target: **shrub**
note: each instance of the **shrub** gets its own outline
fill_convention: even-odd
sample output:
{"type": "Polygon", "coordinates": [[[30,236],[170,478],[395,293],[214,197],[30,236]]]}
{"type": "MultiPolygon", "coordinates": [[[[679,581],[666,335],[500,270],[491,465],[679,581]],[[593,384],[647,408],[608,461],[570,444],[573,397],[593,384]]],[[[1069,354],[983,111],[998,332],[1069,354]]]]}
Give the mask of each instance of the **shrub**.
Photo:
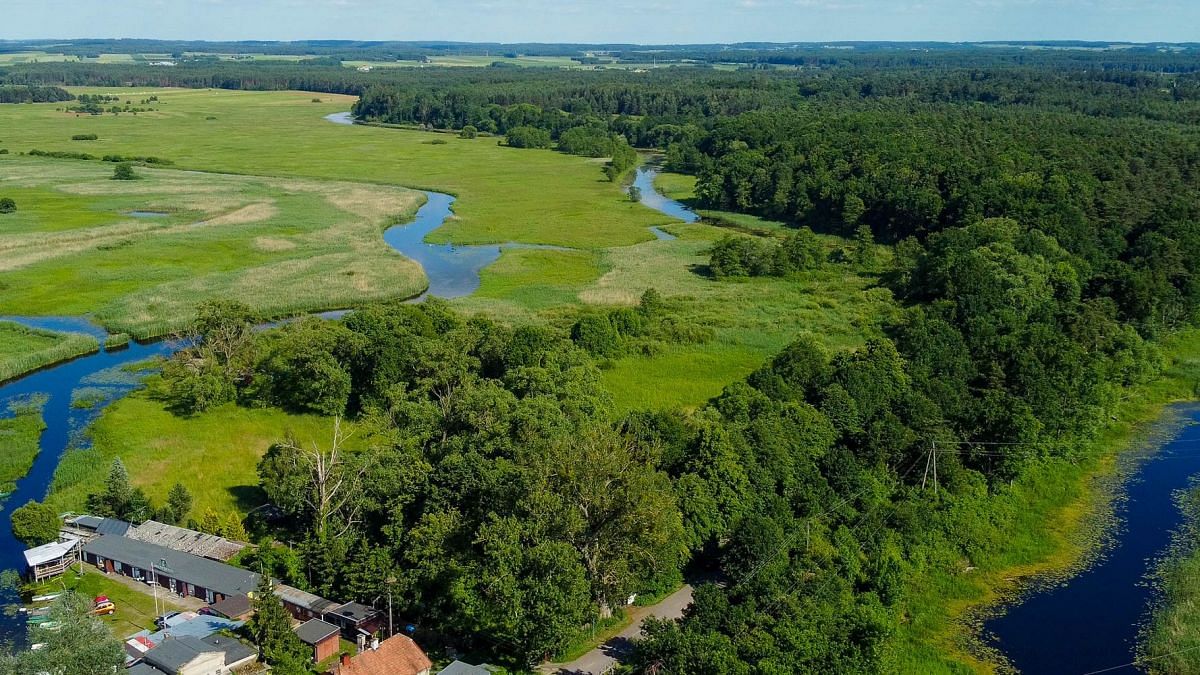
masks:
{"type": "Polygon", "coordinates": [[[471,125],[467,125],[462,128],[459,134],[460,138],[469,139],[475,139],[478,135],[478,130],[475,126],[471,125]]]}
{"type": "Polygon", "coordinates": [[[91,141],[98,140],[98,134],[76,134],[71,137],[71,140],[76,141],[91,141]]]}
{"type": "Polygon", "coordinates": [[[140,177],[133,171],[133,165],[127,162],[116,164],[112,178],[114,180],[135,180],[140,177]]]}
{"type": "Polygon", "coordinates": [[[510,130],[506,137],[506,142],[510,147],[523,148],[548,148],[551,144],[551,138],[549,132],[544,130],[529,126],[521,126],[510,130]]]}
{"type": "Polygon", "coordinates": [[[58,531],[61,524],[55,510],[49,506],[31,500],[24,505],[14,510],[11,516],[11,525],[14,536],[28,546],[32,547],[56,541],[58,537],[58,531]]]}
{"type": "Polygon", "coordinates": [[[16,204],[13,199],[5,197],[6,198],[0,198],[0,214],[12,213],[16,211],[16,204]]]}
{"type": "Polygon", "coordinates": [[[9,150],[4,148],[0,148],[0,155],[4,155],[9,154],[9,150]]]}
{"type": "Polygon", "coordinates": [[[572,328],[571,335],[572,340],[582,348],[595,355],[606,357],[615,357],[620,355],[621,349],[618,331],[613,325],[608,316],[601,314],[592,314],[581,317],[572,328]]]}
{"type": "Polygon", "coordinates": [[[444,145],[449,142],[444,139],[439,138],[437,139],[432,139],[424,142],[425,144],[436,145],[444,145]]]}

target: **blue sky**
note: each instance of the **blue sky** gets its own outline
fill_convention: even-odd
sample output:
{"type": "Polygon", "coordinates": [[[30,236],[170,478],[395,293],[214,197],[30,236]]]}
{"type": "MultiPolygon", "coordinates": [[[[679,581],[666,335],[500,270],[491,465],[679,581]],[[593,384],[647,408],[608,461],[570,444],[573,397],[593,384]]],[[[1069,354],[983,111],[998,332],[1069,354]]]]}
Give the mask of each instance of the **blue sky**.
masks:
{"type": "Polygon", "coordinates": [[[315,38],[491,41],[685,43],[755,41],[893,40],[937,40],[941,41],[1073,39],[1143,41],[1200,41],[1200,0],[603,0],[75,0],[0,0],[0,38],[105,37],[230,40],[247,39],[285,40],[315,38]]]}

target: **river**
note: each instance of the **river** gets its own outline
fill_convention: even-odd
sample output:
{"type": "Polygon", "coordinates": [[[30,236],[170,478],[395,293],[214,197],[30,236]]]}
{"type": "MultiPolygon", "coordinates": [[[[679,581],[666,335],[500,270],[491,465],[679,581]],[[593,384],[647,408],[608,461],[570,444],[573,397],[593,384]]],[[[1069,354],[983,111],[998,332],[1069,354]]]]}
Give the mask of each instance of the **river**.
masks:
{"type": "MultiPolygon", "coordinates": [[[[71,448],[86,447],[87,440],[83,433],[106,406],[140,387],[140,377],[121,368],[150,359],[171,355],[184,345],[166,340],[143,344],[132,342],[125,348],[99,352],[56,364],[0,385],[0,415],[4,415],[8,400],[36,395],[46,396],[43,414],[47,427],[40,439],[40,451],[29,474],[18,480],[14,492],[0,503],[0,569],[24,569],[24,545],[15,539],[8,524],[13,510],[31,499],[44,500],[62,455],[71,448]],[[101,401],[87,408],[72,407],[73,393],[85,389],[92,395],[102,395],[101,401]]],[[[479,287],[481,270],[499,258],[504,248],[535,248],[565,250],[560,247],[512,243],[462,246],[426,243],[425,237],[452,216],[453,196],[425,191],[426,199],[411,221],[385,230],[384,241],[398,252],[422,264],[430,283],[425,294],[449,299],[469,295],[479,287]]],[[[41,329],[84,333],[96,337],[102,345],[108,331],[83,317],[37,317],[11,316],[0,318],[41,329]]],[[[647,167],[639,169],[635,183],[642,189],[642,203],[685,222],[693,222],[697,217],[680,204],[657,193],[652,184],[658,169],[647,167]]],[[[23,620],[13,612],[0,612],[0,641],[24,641],[23,620]]],[[[354,124],[348,112],[327,116],[326,120],[345,125],[354,124]]],[[[0,592],[0,603],[11,606],[20,599],[10,590],[0,592]]],[[[660,239],[675,238],[659,228],[651,228],[660,239]]],[[[334,311],[317,315],[337,319],[346,311],[334,311]]]]}
{"type": "Polygon", "coordinates": [[[1092,673],[1124,665],[1120,672],[1132,672],[1139,630],[1147,617],[1156,590],[1146,579],[1156,561],[1167,552],[1173,531],[1181,525],[1183,516],[1172,495],[1190,486],[1189,480],[1200,471],[1200,405],[1188,404],[1171,408],[1159,424],[1166,440],[1127,458],[1129,475],[1123,484],[1114,512],[1117,522],[1094,562],[1065,580],[1036,584],[1003,613],[985,622],[984,631],[986,642],[1003,652],[1013,666],[1026,675],[1062,675],[1092,673]]]}

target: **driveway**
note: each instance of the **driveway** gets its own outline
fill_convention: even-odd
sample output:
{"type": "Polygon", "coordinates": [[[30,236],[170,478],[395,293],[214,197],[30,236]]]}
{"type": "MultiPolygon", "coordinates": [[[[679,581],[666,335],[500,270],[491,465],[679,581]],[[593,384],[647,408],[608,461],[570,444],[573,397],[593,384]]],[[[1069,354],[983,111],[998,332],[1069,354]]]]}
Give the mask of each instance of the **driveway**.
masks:
{"type": "Polygon", "coordinates": [[[631,607],[632,621],[627,628],[598,647],[569,663],[548,663],[538,667],[540,673],[568,675],[602,675],[614,667],[628,654],[632,647],[632,640],[640,636],[643,622],[648,616],[663,619],[677,619],[682,617],[684,610],[691,604],[693,590],[690,585],[685,585],[653,606],[631,607]]]}

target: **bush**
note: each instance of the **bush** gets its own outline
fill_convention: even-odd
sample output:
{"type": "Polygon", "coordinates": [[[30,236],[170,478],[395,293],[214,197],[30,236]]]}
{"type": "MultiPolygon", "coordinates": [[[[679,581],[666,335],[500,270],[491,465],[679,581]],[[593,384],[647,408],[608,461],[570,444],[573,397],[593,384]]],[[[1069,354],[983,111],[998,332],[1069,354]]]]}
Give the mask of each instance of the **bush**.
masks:
{"type": "Polygon", "coordinates": [[[91,141],[98,140],[98,135],[94,134],[76,134],[71,137],[71,140],[76,141],[91,141]]]}
{"type": "Polygon", "coordinates": [[[444,145],[449,142],[444,139],[439,138],[437,139],[432,139],[424,142],[425,144],[434,145],[444,145]]]}
{"type": "Polygon", "coordinates": [[[55,510],[49,506],[31,500],[24,505],[14,510],[11,516],[12,529],[14,536],[28,546],[33,547],[52,542],[57,540],[59,528],[61,524],[55,510]]]}
{"type": "Polygon", "coordinates": [[[506,137],[506,142],[510,147],[523,148],[548,148],[551,144],[551,138],[549,132],[544,130],[529,126],[521,126],[510,130],[506,137]]]}
{"type": "Polygon", "coordinates": [[[112,180],[136,180],[140,177],[133,171],[133,165],[127,162],[118,164],[114,169],[112,180]]]}
{"type": "Polygon", "coordinates": [[[601,314],[584,315],[572,328],[571,338],[578,345],[592,354],[604,357],[615,357],[620,355],[621,349],[619,333],[610,320],[608,316],[601,314]]]}
{"type": "Polygon", "coordinates": [[[0,214],[12,213],[16,211],[16,204],[14,200],[6,197],[7,198],[0,198],[0,214]]]}
{"type": "Polygon", "coordinates": [[[475,126],[471,125],[465,125],[461,130],[459,134],[460,138],[469,139],[475,139],[478,135],[478,130],[475,126]]]}

